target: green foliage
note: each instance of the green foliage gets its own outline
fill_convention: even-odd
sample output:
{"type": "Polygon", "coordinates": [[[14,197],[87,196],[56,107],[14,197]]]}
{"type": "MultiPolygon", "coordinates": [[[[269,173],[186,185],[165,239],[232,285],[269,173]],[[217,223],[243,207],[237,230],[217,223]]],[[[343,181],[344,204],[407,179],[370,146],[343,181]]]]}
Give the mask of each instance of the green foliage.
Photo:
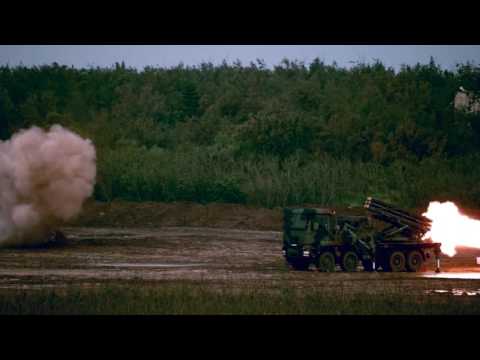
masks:
{"type": "Polygon", "coordinates": [[[298,150],[303,150],[310,151],[313,139],[312,127],[308,123],[307,119],[299,115],[285,112],[277,112],[265,113],[261,112],[239,128],[239,140],[243,147],[246,153],[276,155],[284,158],[298,150]]]}
{"type": "Polygon", "coordinates": [[[193,82],[185,82],[181,84],[180,91],[182,96],[183,104],[183,109],[184,113],[187,117],[191,117],[197,115],[199,111],[199,95],[196,86],[193,82]]]}
{"type": "Polygon", "coordinates": [[[217,166],[213,167],[211,161],[207,156],[196,149],[188,153],[167,151],[160,148],[148,148],[124,143],[119,150],[108,151],[99,154],[98,181],[95,192],[98,199],[103,200],[110,200],[116,198],[137,201],[153,200],[158,201],[196,201],[201,203],[216,202],[243,203],[246,201],[246,195],[240,190],[238,182],[217,166]]]}
{"type": "Polygon", "coordinates": [[[253,286],[233,286],[228,284],[220,286],[204,282],[199,285],[186,282],[172,283],[163,283],[159,286],[144,284],[125,284],[101,285],[90,287],[71,286],[61,291],[49,289],[7,291],[0,296],[0,314],[5,315],[144,315],[150,314],[165,315],[265,315],[271,314],[296,315],[452,315],[478,315],[480,311],[476,297],[427,294],[421,290],[406,295],[404,286],[378,290],[374,293],[337,287],[310,287],[306,290],[300,288],[275,285],[273,289],[270,282],[258,282],[253,286]]]}
{"type": "Polygon", "coordinates": [[[7,139],[9,134],[10,126],[15,123],[14,106],[9,96],[8,91],[0,86],[0,140],[7,139]]]}
{"type": "Polygon", "coordinates": [[[207,62],[196,67],[147,68],[140,72],[119,63],[110,68],[75,69],[55,64],[38,67],[0,67],[0,139],[7,139],[20,128],[35,125],[47,127],[57,122],[93,140],[98,152],[98,181],[95,191],[96,199],[108,201],[112,199],[209,202],[214,201],[248,203],[271,207],[307,203],[348,205],[359,204],[367,194],[410,206],[418,206],[434,198],[449,198],[480,205],[479,174],[472,165],[479,160],[480,148],[480,115],[455,111],[452,103],[459,86],[480,94],[480,69],[471,64],[461,65],[454,71],[443,70],[432,60],[428,64],[404,67],[396,72],[380,63],[356,65],[350,69],[339,68],[336,64],[328,65],[317,59],[307,66],[300,62],[286,60],[269,70],[261,60],[243,67],[240,62],[215,66],[207,62]]]}

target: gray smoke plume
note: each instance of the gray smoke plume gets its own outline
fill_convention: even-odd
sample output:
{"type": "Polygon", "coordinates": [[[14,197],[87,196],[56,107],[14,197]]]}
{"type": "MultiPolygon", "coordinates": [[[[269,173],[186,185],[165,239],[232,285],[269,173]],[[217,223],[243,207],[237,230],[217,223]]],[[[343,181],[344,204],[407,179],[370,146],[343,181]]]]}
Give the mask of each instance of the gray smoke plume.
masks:
{"type": "Polygon", "coordinates": [[[35,244],[46,241],[47,235],[54,227],[75,217],[81,210],[83,203],[93,192],[96,174],[96,151],[90,140],[86,140],[59,125],[53,125],[48,132],[36,127],[18,132],[9,140],[4,142],[0,141],[0,246],[35,244]]]}

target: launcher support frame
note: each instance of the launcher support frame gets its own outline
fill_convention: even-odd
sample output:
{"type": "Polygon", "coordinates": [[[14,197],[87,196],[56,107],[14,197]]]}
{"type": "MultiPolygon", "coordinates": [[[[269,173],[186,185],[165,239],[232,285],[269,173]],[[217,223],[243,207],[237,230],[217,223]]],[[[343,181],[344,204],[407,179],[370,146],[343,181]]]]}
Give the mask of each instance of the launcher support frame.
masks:
{"type": "Polygon", "coordinates": [[[436,264],[436,268],[435,272],[438,273],[442,272],[441,271],[440,264],[440,249],[438,246],[434,251],[436,264]]]}

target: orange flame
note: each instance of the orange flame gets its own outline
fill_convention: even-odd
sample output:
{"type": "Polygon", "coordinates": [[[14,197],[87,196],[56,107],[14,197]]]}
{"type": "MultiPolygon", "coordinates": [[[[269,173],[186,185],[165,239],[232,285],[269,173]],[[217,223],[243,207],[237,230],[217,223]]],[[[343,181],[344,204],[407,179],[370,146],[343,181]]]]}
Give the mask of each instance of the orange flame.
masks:
{"type": "Polygon", "coordinates": [[[443,253],[451,257],[456,254],[456,247],[461,246],[467,247],[480,248],[480,220],[473,219],[461,213],[456,205],[452,202],[446,202],[442,203],[434,201],[430,203],[427,212],[422,214],[433,221],[430,231],[425,234],[423,239],[431,238],[435,242],[441,243],[441,249],[443,253]]]}

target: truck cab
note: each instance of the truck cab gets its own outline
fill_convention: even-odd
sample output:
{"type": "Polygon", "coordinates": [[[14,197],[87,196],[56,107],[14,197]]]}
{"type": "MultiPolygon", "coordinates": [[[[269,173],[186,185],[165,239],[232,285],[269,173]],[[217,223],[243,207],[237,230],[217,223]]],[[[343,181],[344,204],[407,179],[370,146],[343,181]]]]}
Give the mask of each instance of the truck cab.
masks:
{"type": "Polygon", "coordinates": [[[334,242],[337,237],[337,224],[335,211],[329,209],[309,208],[301,208],[297,209],[285,208],[284,213],[283,252],[288,263],[294,268],[298,270],[303,270],[307,269],[315,256],[319,245],[334,242]]]}

